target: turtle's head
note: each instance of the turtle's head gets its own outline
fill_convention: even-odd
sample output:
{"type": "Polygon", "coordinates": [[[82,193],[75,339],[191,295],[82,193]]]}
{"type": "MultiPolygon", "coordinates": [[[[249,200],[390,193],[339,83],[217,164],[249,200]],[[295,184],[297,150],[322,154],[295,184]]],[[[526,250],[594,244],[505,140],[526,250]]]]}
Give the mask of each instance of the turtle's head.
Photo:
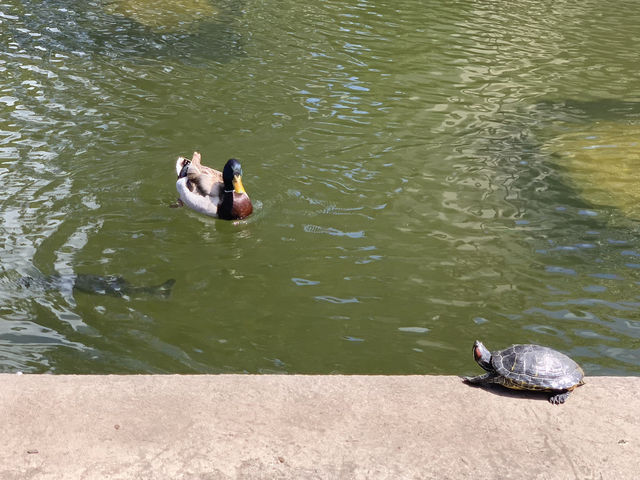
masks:
{"type": "Polygon", "coordinates": [[[493,372],[494,370],[491,364],[491,353],[480,341],[476,340],[473,346],[473,353],[475,361],[485,370],[489,372],[493,372]]]}

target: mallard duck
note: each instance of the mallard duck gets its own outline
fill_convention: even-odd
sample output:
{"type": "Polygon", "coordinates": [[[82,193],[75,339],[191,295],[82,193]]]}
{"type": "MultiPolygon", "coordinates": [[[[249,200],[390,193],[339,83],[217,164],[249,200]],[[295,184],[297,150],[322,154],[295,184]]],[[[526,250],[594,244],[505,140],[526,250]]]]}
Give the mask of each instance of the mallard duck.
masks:
{"type": "Polygon", "coordinates": [[[221,172],[208,167],[201,164],[201,156],[200,152],[194,152],[191,161],[181,156],[177,159],[176,166],[177,179],[176,186],[181,202],[190,208],[207,215],[229,220],[242,219],[252,214],[252,204],[244,189],[242,182],[242,168],[237,159],[229,159],[221,172]]]}

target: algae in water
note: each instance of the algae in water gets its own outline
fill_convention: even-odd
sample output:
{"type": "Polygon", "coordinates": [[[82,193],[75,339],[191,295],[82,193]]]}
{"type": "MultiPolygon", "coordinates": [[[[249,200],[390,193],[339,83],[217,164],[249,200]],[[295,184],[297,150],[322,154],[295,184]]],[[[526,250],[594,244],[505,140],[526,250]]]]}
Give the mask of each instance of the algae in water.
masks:
{"type": "Polygon", "coordinates": [[[636,219],[640,219],[640,126],[608,122],[596,124],[591,128],[558,136],[547,144],[547,149],[559,162],[568,177],[571,184],[580,192],[584,199],[595,205],[610,206],[617,208],[627,216],[636,219]]]}
{"type": "Polygon", "coordinates": [[[176,31],[186,28],[191,24],[212,19],[218,14],[218,10],[207,0],[114,0],[105,6],[107,13],[122,15],[156,31],[176,31]]]}

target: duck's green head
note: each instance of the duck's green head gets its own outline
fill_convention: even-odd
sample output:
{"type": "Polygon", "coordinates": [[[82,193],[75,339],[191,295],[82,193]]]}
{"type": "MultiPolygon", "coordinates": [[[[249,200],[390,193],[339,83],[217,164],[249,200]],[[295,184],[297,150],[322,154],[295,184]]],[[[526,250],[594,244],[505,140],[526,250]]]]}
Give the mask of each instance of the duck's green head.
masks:
{"type": "Polygon", "coordinates": [[[242,170],[239,160],[233,159],[228,160],[223,169],[223,179],[225,187],[225,191],[229,192],[232,191],[239,194],[246,193],[242,183],[242,170]]]}

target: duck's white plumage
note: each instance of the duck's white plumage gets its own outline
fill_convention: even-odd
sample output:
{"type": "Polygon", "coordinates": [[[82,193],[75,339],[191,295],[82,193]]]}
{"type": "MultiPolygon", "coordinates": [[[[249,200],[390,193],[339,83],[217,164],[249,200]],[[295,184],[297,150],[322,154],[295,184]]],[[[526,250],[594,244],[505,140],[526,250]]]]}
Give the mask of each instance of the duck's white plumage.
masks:
{"type": "Polygon", "coordinates": [[[220,196],[202,195],[197,192],[192,192],[189,188],[187,184],[189,181],[187,177],[182,177],[176,183],[176,188],[183,203],[190,208],[201,213],[211,216],[217,216],[218,205],[220,201],[220,196]]]}

